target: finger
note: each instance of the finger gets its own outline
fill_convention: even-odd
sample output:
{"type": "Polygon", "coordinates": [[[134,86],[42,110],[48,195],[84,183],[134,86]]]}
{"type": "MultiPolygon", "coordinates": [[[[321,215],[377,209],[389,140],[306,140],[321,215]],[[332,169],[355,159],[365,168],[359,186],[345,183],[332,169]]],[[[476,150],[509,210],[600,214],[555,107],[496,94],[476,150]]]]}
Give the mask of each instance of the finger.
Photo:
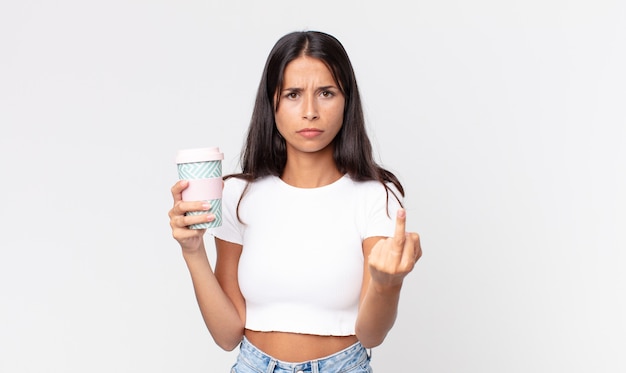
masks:
{"type": "Polygon", "coordinates": [[[178,228],[172,231],[172,234],[173,238],[180,242],[184,241],[188,239],[193,238],[200,236],[203,236],[206,230],[207,229],[191,229],[184,227],[186,228],[178,228]]]}
{"type": "Polygon", "coordinates": [[[211,208],[211,204],[206,201],[180,201],[175,203],[174,207],[170,210],[170,218],[173,218],[177,216],[181,216],[188,212],[197,211],[209,211],[211,208]]]}
{"type": "Polygon", "coordinates": [[[401,267],[408,272],[412,271],[415,264],[419,259],[421,255],[421,248],[419,240],[419,234],[412,232],[406,234],[406,239],[404,247],[402,254],[401,267]]]}
{"type": "Polygon", "coordinates": [[[407,233],[408,238],[413,242],[414,248],[414,261],[417,262],[420,258],[422,256],[422,252],[420,238],[419,234],[418,234],[414,232],[410,233],[407,233]]]}
{"type": "Polygon", "coordinates": [[[422,255],[422,247],[420,243],[420,239],[419,234],[418,234],[414,232],[411,232],[406,234],[407,243],[410,242],[412,247],[413,247],[413,250],[411,250],[411,258],[413,262],[417,262],[422,255]]]}
{"type": "Polygon", "coordinates": [[[215,219],[215,215],[211,213],[205,213],[207,214],[203,214],[185,215],[182,220],[182,221],[185,227],[189,227],[189,226],[197,224],[201,224],[214,221],[215,219]]]}
{"type": "Polygon", "coordinates": [[[187,180],[180,180],[171,188],[171,192],[174,199],[174,203],[179,202],[177,201],[182,201],[182,191],[188,187],[189,183],[187,180]]]}
{"type": "Polygon", "coordinates": [[[179,215],[174,217],[170,220],[170,224],[173,230],[182,229],[188,229],[188,226],[196,224],[200,224],[213,221],[215,220],[215,215],[211,213],[206,214],[188,215],[179,215]]]}
{"type": "Polygon", "coordinates": [[[404,244],[406,237],[406,211],[401,207],[397,212],[396,219],[396,223],[394,237],[395,242],[402,248],[404,244]]]}
{"type": "Polygon", "coordinates": [[[170,225],[173,231],[186,228],[187,224],[185,220],[186,216],[184,215],[175,215],[177,216],[173,216],[170,220],[170,225]]]}

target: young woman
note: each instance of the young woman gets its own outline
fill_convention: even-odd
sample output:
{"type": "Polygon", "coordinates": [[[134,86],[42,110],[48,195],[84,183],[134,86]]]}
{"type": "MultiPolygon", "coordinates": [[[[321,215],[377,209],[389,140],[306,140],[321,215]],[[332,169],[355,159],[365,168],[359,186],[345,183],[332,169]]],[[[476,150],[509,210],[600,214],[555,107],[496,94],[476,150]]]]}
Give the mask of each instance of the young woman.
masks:
{"type": "Polygon", "coordinates": [[[367,350],[382,343],[395,321],[402,282],[422,254],[418,234],[405,232],[406,215],[401,203],[405,191],[395,176],[375,163],[366,131],[360,97],[351,63],[341,43],[331,35],[319,32],[295,32],[286,35],[277,42],[268,57],[258,91],[245,147],[242,152],[242,173],[225,177],[222,203],[223,225],[213,230],[217,253],[214,271],[208,260],[203,241],[204,231],[187,229],[189,225],[215,219],[208,204],[201,202],[182,202],[181,194],[189,183],[181,180],[172,187],[174,205],[169,214],[174,238],[179,242],[190,273],[201,313],[215,342],[226,351],[240,346],[240,353],[232,372],[371,372],[367,350]],[[205,215],[185,216],[185,212],[207,210],[205,215]]]}

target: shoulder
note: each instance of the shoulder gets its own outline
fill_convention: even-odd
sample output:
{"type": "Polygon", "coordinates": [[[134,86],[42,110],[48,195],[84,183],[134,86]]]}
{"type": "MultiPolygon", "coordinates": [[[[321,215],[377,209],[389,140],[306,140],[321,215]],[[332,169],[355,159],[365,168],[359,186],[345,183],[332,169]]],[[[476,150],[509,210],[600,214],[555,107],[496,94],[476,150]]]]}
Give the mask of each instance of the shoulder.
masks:
{"type": "Polygon", "coordinates": [[[402,196],[398,189],[390,182],[386,183],[381,183],[380,181],[374,180],[358,181],[354,180],[348,176],[348,179],[352,189],[358,192],[363,196],[371,198],[375,198],[383,196],[386,198],[389,195],[391,198],[394,194],[400,200],[402,196]]]}
{"type": "Polygon", "coordinates": [[[224,186],[223,193],[227,195],[232,194],[241,193],[245,188],[248,183],[246,180],[235,176],[231,176],[224,180],[224,186]]]}
{"type": "Polygon", "coordinates": [[[353,193],[359,212],[366,216],[374,217],[384,219],[395,215],[397,209],[403,206],[404,202],[403,196],[397,188],[391,183],[382,183],[377,180],[357,181],[351,180],[353,187],[353,193]]]}

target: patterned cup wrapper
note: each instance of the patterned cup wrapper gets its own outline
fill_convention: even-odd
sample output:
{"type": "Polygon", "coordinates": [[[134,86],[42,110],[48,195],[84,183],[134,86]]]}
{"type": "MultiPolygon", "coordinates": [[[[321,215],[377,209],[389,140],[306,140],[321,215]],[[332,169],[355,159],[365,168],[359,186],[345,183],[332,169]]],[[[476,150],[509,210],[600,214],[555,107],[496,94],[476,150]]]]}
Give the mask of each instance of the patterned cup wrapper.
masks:
{"type": "Polygon", "coordinates": [[[219,160],[215,161],[209,161],[186,163],[178,163],[178,173],[179,179],[188,179],[186,180],[220,177],[222,176],[222,162],[219,160]]]}

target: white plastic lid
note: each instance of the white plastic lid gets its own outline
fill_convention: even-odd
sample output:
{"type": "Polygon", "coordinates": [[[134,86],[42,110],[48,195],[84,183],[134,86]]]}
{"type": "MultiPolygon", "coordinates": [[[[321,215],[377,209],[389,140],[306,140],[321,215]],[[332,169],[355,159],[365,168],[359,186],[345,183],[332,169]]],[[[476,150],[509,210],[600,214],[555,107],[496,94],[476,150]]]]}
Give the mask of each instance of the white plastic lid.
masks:
{"type": "Polygon", "coordinates": [[[209,161],[224,160],[224,155],[220,152],[219,147],[206,147],[208,148],[203,148],[185,149],[179,150],[176,157],[176,163],[189,163],[209,161]]]}

